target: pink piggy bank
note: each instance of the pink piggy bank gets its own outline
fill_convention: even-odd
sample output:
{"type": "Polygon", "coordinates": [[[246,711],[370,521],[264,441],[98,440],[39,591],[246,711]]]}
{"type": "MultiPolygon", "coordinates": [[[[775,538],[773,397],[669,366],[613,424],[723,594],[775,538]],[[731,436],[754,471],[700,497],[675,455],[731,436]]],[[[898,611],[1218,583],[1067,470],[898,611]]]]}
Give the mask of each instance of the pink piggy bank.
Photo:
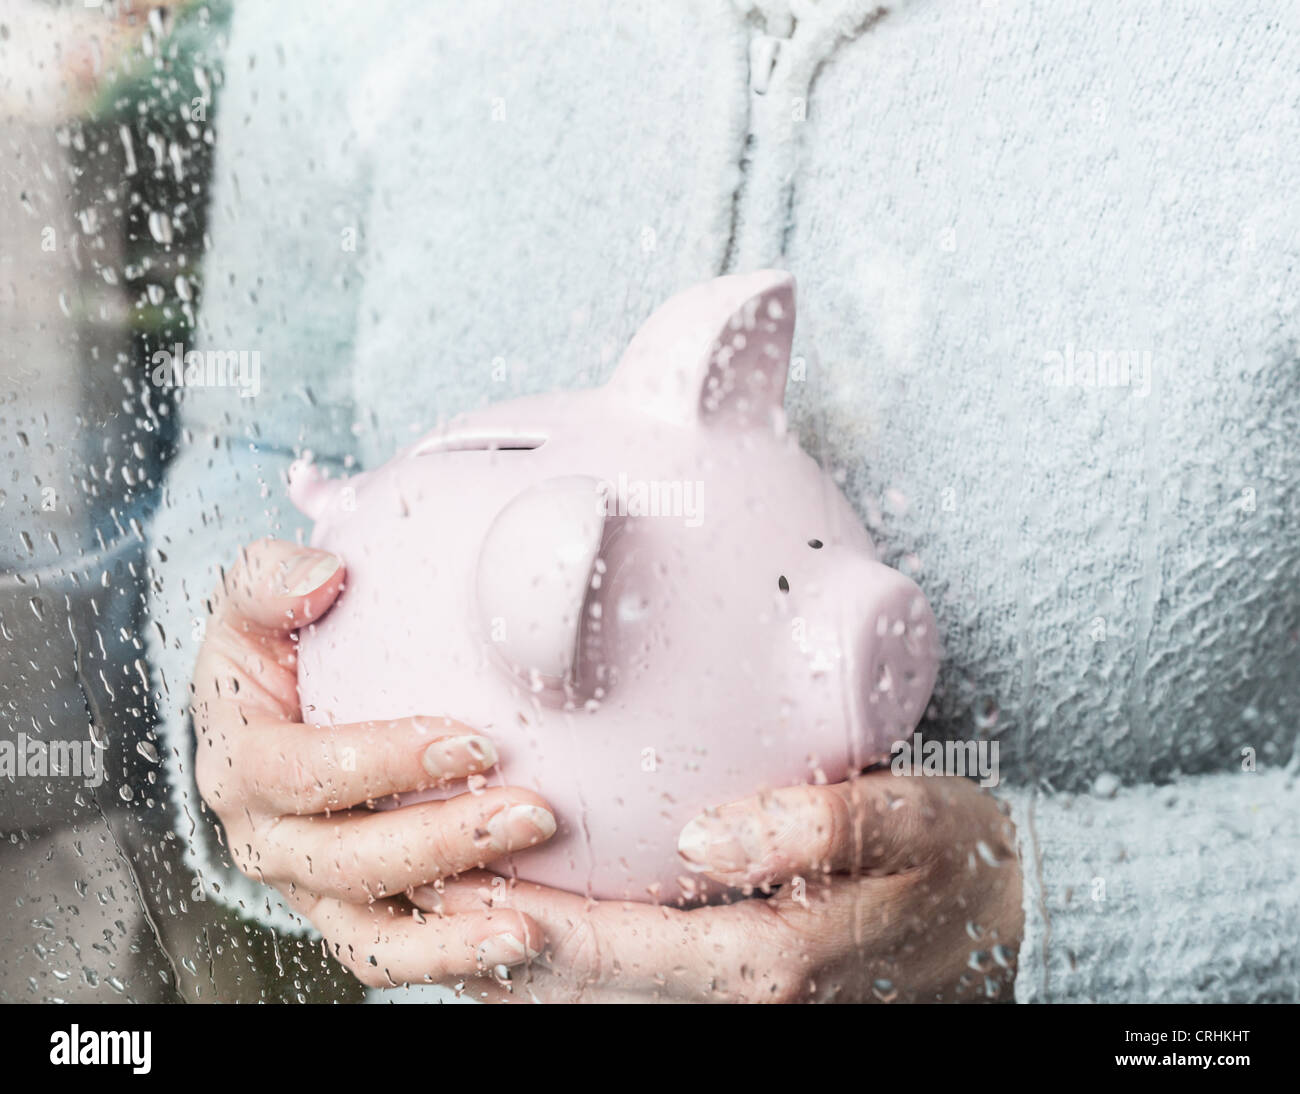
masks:
{"type": "Polygon", "coordinates": [[[299,686],[305,719],[316,724],[445,712],[493,737],[503,781],[542,792],[558,813],[559,829],[551,841],[496,865],[525,879],[609,899],[688,901],[708,895],[676,852],[677,833],[700,810],[777,786],[841,778],[883,757],[915,728],[929,700],[938,664],[936,627],[929,605],[915,582],[877,561],[872,542],[836,486],[785,430],[783,402],[794,320],[794,279],[781,271],[717,278],[674,297],[654,313],[631,341],[611,381],[598,389],[523,398],[459,417],[373,471],[330,481],[303,463],[291,473],[291,498],[315,523],[312,543],[346,560],[347,587],[330,612],[300,635],[299,686]]]}

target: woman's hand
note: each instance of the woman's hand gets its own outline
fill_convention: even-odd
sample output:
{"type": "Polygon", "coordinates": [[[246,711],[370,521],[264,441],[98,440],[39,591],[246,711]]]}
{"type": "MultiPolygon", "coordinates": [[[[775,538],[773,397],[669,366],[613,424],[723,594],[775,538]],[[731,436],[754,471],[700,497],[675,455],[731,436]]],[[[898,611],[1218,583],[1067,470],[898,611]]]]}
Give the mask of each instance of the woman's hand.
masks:
{"type": "Polygon", "coordinates": [[[596,902],[537,886],[478,875],[412,894],[420,906],[454,915],[507,907],[534,918],[551,943],[540,958],[513,972],[510,993],[490,987],[493,998],[600,1001],[651,997],[669,1000],[776,1002],[996,999],[1009,995],[1022,926],[1021,883],[1012,827],[993,799],[964,778],[899,777],[881,770],[837,786],[791,788],[723,807],[696,819],[682,833],[680,851],[692,866],[727,884],[753,891],[779,885],[774,895],[686,911],[633,903],[596,902]]]}
{"type": "Polygon", "coordinates": [[[526,961],[542,948],[543,930],[528,915],[512,909],[480,908],[432,919],[412,910],[400,894],[543,841],[555,832],[554,814],[537,794],[517,788],[496,788],[388,811],[354,808],[395,793],[424,789],[485,772],[497,762],[492,742],[446,717],[415,717],[347,725],[317,726],[300,724],[294,631],[323,614],[341,591],[345,567],[329,553],[265,539],[249,546],[212,596],[210,618],[194,674],[192,707],[197,735],[196,778],[201,794],[223,823],[233,859],[246,875],[276,887],[324,935],[333,953],[365,983],[374,986],[453,979],[526,961]]]}

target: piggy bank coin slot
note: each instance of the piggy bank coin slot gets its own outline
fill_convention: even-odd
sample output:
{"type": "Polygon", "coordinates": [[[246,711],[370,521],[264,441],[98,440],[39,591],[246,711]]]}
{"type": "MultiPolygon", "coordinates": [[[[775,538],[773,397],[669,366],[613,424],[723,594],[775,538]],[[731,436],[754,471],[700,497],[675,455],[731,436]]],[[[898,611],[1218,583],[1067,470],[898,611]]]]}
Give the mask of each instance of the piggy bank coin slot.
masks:
{"type": "Polygon", "coordinates": [[[451,452],[482,451],[500,452],[529,451],[540,448],[547,440],[546,435],[538,433],[517,433],[471,431],[431,437],[422,442],[413,453],[416,457],[451,452]]]}

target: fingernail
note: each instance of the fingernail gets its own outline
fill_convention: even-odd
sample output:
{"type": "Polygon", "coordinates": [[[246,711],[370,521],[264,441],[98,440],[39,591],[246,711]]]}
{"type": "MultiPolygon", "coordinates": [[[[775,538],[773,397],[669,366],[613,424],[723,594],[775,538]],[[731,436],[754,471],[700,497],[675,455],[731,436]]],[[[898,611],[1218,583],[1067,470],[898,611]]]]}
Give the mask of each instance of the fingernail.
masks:
{"type": "Polygon", "coordinates": [[[487,822],[487,830],[493,850],[503,852],[532,846],[550,837],[556,830],[556,820],[549,811],[533,805],[518,804],[506,808],[493,815],[487,822]]]}
{"type": "Polygon", "coordinates": [[[477,946],[476,957],[480,965],[491,967],[499,965],[514,966],[529,960],[536,960],[540,955],[540,951],[531,949],[513,933],[507,932],[484,940],[477,946]]]}
{"type": "Polygon", "coordinates": [[[313,550],[299,553],[289,563],[283,585],[285,595],[297,597],[308,595],[318,589],[336,573],[342,564],[342,560],[333,554],[313,550]]]}
{"type": "Polygon", "coordinates": [[[727,818],[702,813],[686,825],[679,834],[678,853],[685,859],[693,864],[723,871],[739,871],[762,859],[765,853],[761,834],[751,818],[745,815],[727,818]]]}
{"type": "Polygon", "coordinates": [[[444,894],[433,885],[422,885],[414,888],[411,894],[411,901],[421,909],[437,915],[442,915],[444,907],[444,894]]]}
{"type": "Polygon", "coordinates": [[[439,739],[428,746],[423,755],[423,766],[428,773],[436,778],[459,777],[470,771],[483,771],[495,765],[498,757],[494,744],[487,738],[476,734],[439,739]]]}

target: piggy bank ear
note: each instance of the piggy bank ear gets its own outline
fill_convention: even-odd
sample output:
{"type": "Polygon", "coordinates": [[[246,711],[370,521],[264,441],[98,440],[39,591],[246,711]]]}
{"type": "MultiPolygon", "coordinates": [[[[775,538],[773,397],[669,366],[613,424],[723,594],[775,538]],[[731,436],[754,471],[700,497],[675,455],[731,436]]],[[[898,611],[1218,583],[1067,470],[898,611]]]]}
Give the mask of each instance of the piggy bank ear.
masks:
{"type": "Polygon", "coordinates": [[[751,274],[720,277],[676,295],[654,312],[631,341],[608,387],[647,411],[679,424],[720,423],[743,427],[770,427],[783,403],[795,317],[793,277],[784,271],[766,270],[751,274]]]}
{"type": "Polygon", "coordinates": [[[476,582],[477,608],[482,634],[509,671],[544,698],[580,694],[582,681],[576,679],[579,650],[587,620],[584,613],[598,558],[619,519],[605,516],[605,486],[600,480],[582,475],[547,479],[519,493],[498,514],[485,535],[479,554],[476,582]]]}
{"type": "Polygon", "coordinates": [[[288,486],[290,499],[302,514],[313,520],[319,520],[342,495],[347,483],[347,479],[328,479],[308,456],[293,462],[288,473],[288,486]]]}

